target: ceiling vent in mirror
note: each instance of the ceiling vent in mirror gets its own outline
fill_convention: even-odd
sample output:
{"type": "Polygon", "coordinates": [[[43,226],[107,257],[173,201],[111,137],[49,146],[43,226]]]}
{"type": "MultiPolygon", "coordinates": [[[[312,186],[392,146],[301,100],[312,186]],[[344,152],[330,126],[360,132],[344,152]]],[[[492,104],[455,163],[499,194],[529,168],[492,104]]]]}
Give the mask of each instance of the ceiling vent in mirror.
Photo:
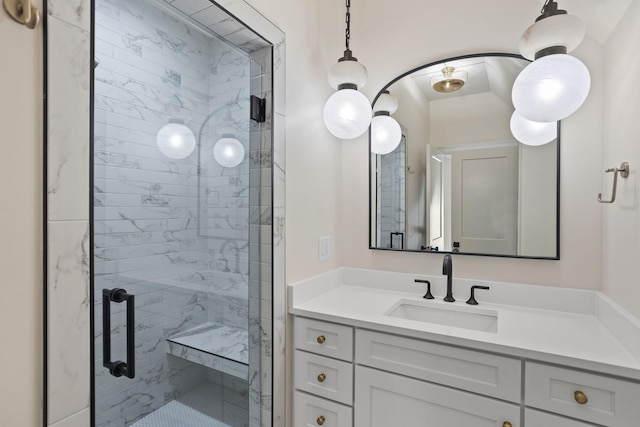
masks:
{"type": "Polygon", "coordinates": [[[575,112],[586,99],[590,88],[590,75],[585,65],[578,59],[567,54],[581,43],[586,31],[585,26],[579,18],[568,14],[565,10],[560,10],[554,0],[547,0],[536,22],[525,31],[521,38],[520,49],[522,56],[534,61],[520,73],[513,86],[512,98],[515,109],[526,119],[536,122],[553,122],[564,119],[575,112]]]}
{"type": "Polygon", "coordinates": [[[330,84],[336,91],[327,101],[324,107],[323,116],[325,124],[330,133],[341,139],[353,139],[362,135],[368,128],[371,121],[372,110],[369,101],[365,95],[358,91],[366,82],[368,76],[367,69],[357,61],[349,47],[350,35],[350,0],[346,0],[346,31],[345,42],[346,48],[344,54],[330,70],[328,78],[330,84]]]}
{"type": "Polygon", "coordinates": [[[465,84],[468,77],[467,71],[455,71],[455,67],[446,66],[441,71],[443,76],[436,76],[431,79],[431,85],[436,92],[447,93],[456,91],[462,88],[465,84]]]}

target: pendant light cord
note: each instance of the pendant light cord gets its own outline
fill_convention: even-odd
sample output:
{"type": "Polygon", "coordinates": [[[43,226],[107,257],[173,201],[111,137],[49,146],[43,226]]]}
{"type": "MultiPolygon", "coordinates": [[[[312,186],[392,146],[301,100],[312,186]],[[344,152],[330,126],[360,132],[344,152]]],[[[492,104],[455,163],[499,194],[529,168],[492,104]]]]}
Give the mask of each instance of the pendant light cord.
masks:
{"type": "Polygon", "coordinates": [[[346,16],[345,20],[346,24],[345,39],[346,51],[350,50],[349,46],[350,38],[350,0],[346,0],[346,16]]]}
{"type": "Polygon", "coordinates": [[[546,0],[542,8],[540,13],[544,13],[546,8],[548,7],[549,3],[551,3],[552,0],[546,0]]]}

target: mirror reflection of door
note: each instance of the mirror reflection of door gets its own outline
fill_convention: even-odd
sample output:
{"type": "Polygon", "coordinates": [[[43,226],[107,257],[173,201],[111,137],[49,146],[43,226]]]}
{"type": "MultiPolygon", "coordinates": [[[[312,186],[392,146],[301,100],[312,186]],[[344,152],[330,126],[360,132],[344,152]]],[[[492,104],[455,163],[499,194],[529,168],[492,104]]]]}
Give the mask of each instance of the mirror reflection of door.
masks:
{"type": "Polygon", "coordinates": [[[452,229],[453,251],[458,245],[460,252],[512,255],[517,254],[518,211],[518,146],[514,143],[499,147],[453,151],[451,172],[452,192],[452,229]]]}

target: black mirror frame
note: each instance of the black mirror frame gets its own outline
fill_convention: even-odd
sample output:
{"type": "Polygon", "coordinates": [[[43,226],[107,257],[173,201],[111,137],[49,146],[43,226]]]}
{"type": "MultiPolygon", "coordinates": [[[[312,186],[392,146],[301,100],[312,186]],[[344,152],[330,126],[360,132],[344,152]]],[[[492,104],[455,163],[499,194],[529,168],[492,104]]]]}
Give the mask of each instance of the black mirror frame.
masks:
{"type": "MultiPolygon", "coordinates": [[[[560,164],[561,130],[561,121],[557,121],[557,129],[556,178],[557,182],[556,187],[556,255],[551,257],[522,256],[512,255],[460,252],[419,250],[413,249],[383,248],[373,246],[373,239],[372,232],[373,228],[372,191],[374,185],[372,172],[371,137],[371,131],[369,127],[368,135],[368,157],[369,166],[368,170],[369,190],[369,215],[368,222],[369,250],[375,250],[397,252],[427,253],[434,254],[447,254],[479,256],[505,258],[550,260],[560,260],[560,203],[561,185],[560,164]]],[[[446,58],[428,63],[410,70],[393,79],[388,83],[377,93],[372,102],[373,107],[382,93],[399,80],[420,70],[442,63],[463,59],[492,56],[499,57],[507,57],[520,59],[531,62],[525,58],[518,54],[506,53],[476,53],[446,58]]]]}

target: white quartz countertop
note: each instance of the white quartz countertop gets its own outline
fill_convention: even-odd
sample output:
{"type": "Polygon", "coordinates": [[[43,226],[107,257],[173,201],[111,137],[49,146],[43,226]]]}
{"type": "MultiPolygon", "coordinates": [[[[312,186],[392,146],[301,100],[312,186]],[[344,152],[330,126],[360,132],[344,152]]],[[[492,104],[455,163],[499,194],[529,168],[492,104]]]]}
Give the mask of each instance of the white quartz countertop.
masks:
{"type": "MultiPolygon", "coordinates": [[[[454,303],[444,302],[440,296],[433,300],[422,299],[422,292],[382,289],[380,285],[371,287],[337,283],[322,287],[316,278],[314,283],[307,284],[314,290],[303,289],[305,282],[297,283],[289,293],[305,293],[304,297],[291,297],[289,310],[291,314],[384,332],[402,335],[503,354],[610,374],[640,380],[640,361],[634,355],[629,346],[638,336],[626,337],[616,332],[615,337],[611,328],[623,324],[607,309],[597,309],[598,304],[594,304],[593,308],[564,310],[542,308],[482,301],[489,291],[477,291],[476,296],[481,305],[471,306],[465,304],[467,292],[454,303]],[[394,317],[384,314],[403,300],[414,301],[418,304],[442,308],[459,308],[464,310],[474,307],[494,311],[497,316],[497,330],[493,333],[394,317]]],[[[584,300],[588,301],[589,295],[582,291],[577,291],[584,300]]],[[[527,290],[523,285],[515,285],[521,294],[527,290]]],[[[634,332],[627,321],[625,333],[634,332]]],[[[544,288],[533,286],[535,293],[543,292],[544,288]]],[[[494,292],[501,292],[499,286],[494,292]]],[[[596,292],[593,298],[599,298],[596,292]]]]}

